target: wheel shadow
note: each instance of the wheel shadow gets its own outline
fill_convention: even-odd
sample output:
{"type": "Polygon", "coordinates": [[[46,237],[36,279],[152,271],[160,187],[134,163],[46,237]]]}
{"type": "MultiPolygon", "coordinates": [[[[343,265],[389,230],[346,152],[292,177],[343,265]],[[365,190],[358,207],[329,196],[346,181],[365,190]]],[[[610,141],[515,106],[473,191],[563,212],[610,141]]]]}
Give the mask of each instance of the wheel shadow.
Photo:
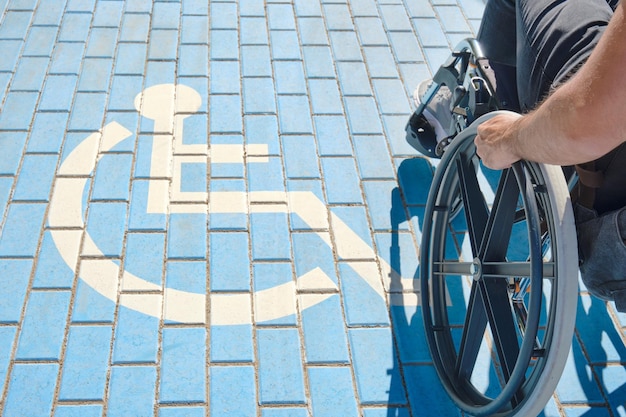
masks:
{"type": "MultiPolygon", "coordinates": [[[[574,342],[577,349],[572,352],[571,360],[582,395],[587,399],[591,406],[588,410],[581,414],[576,414],[582,417],[593,417],[601,415],[618,416],[626,416],[626,332],[620,330],[616,318],[611,315],[609,306],[604,301],[583,292],[579,295],[575,338],[574,342]]],[[[564,389],[569,385],[563,381],[564,389]]]]}
{"type": "MultiPolygon", "coordinates": [[[[423,157],[414,157],[402,161],[397,170],[399,187],[393,190],[390,197],[391,203],[390,218],[392,227],[389,257],[391,269],[390,301],[392,322],[399,358],[396,362],[400,372],[394,372],[404,378],[411,410],[415,416],[430,415],[464,416],[451,401],[440,382],[433,365],[426,341],[419,291],[420,265],[408,272],[402,258],[401,223],[408,222],[412,227],[419,253],[420,243],[424,212],[437,161],[431,161],[423,157]],[[408,305],[406,301],[412,289],[403,288],[408,276],[413,279],[417,305],[408,305]],[[422,381],[416,381],[415,373],[419,370],[422,381]]],[[[460,259],[467,229],[464,216],[457,216],[448,231],[450,235],[447,239],[446,255],[448,259],[460,259]]],[[[462,324],[467,311],[464,289],[461,285],[451,288],[449,295],[451,307],[448,311],[457,323],[462,324]]],[[[497,393],[500,388],[498,377],[490,363],[485,362],[491,370],[481,383],[486,393],[497,393]]],[[[495,191],[499,175],[488,176],[487,180],[495,191]]],[[[390,409],[387,416],[392,417],[399,416],[395,410],[390,409]]],[[[391,380],[390,393],[399,382],[391,380]]]]}
{"type": "Polygon", "coordinates": [[[395,353],[394,365],[397,369],[387,371],[396,377],[391,379],[389,392],[391,397],[403,385],[406,389],[409,408],[388,408],[386,417],[397,417],[434,415],[457,416],[463,415],[452,403],[439,382],[431,361],[426,342],[419,296],[419,266],[411,268],[403,258],[403,253],[408,259],[405,239],[409,234],[410,227],[419,244],[424,209],[433,174],[433,167],[427,159],[419,157],[403,160],[397,170],[399,186],[393,189],[390,196],[390,240],[388,260],[391,268],[389,294],[395,353]]]}

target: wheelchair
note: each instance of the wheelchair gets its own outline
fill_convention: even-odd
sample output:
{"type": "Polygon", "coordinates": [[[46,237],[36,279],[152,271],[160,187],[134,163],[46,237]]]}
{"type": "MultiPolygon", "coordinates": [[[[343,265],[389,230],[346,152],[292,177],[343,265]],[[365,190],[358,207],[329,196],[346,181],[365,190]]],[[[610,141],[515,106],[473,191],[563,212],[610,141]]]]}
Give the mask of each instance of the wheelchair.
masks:
{"type": "Polygon", "coordinates": [[[407,141],[424,155],[439,158],[425,208],[420,249],[420,284],[423,319],[427,342],[436,372],[449,398],[468,416],[536,416],[541,413],[557,386],[569,353],[574,330],[578,287],[578,257],[576,233],[568,183],[561,167],[522,161],[503,171],[492,171],[481,165],[473,141],[479,124],[501,113],[495,84],[488,62],[475,39],[466,39],[455,48],[450,57],[438,70],[406,127],[407,141]],[[424,110],[440,88],[445,85],[452,94],[450,126],[443,126],[449,136],[437,143],[433,128],[424,115],[424,110]]]}

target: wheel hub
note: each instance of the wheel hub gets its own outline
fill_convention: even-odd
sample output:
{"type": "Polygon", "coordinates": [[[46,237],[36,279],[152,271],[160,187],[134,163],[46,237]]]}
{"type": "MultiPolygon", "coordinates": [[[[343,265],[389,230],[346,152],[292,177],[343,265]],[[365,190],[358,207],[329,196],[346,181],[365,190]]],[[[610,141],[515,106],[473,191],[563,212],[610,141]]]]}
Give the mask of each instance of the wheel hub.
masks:
{"type": "Polygon", "coordinates": [[[483,278],[482,277],[482,263],[480,259],[479,258],[475,258],[472,263],[470,267],[470,272],[476,282],[483,278]]]}

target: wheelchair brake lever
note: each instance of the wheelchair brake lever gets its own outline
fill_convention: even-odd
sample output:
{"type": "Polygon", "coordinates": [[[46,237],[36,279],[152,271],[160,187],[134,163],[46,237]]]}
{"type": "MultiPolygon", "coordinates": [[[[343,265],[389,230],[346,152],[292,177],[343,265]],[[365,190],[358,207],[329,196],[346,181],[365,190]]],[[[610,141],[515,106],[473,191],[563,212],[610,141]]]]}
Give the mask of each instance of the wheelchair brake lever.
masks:
{"type": "Polygon", "coordinates": [[[488,112],[492,96],[492,95],[484,79],[480,77],[473,77],[470,82],[469,106],[475,118],[477,118],[488,112]]]}

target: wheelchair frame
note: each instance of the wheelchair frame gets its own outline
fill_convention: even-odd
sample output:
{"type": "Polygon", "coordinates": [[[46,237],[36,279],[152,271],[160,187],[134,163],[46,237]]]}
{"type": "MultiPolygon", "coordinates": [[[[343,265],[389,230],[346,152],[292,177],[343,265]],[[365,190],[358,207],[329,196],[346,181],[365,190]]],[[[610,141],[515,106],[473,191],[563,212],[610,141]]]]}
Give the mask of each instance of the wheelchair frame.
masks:
{"type": "Polygon", "coordinates": [[[420,252],[421,296],[426,337],[435,369],[444,388],[459,409],[474,416],[537,416],[545,406],[556,387],[568,356],[575,324],[578,262],[575,228],[568,187],[561,168],[523,161],[502,172],[490,171],[481,166],[473,142],[478,124],[501,113],[488,63],[475,39],[462,41],[435,75],[431,86],[421,98],[421,103],[407,125],[407,140],[425,155],[442,157],[435,172],[425,211],[420,252]],[[452,92],[452,123],[446,127],[449,137],[437,143],[422,112],[443,84],[452,92]],[[451,259],[449,244],[455,242],[451,225],[465,222],[472,259],[451,259]],[[492,202],[485,178],[486,173],[498,186],[492,202]],[[458,311],[458,302],[465,303],[465,311],[458,311]],[[484,362],[490,363],[488,369],[479,369],[484,362]]]}

